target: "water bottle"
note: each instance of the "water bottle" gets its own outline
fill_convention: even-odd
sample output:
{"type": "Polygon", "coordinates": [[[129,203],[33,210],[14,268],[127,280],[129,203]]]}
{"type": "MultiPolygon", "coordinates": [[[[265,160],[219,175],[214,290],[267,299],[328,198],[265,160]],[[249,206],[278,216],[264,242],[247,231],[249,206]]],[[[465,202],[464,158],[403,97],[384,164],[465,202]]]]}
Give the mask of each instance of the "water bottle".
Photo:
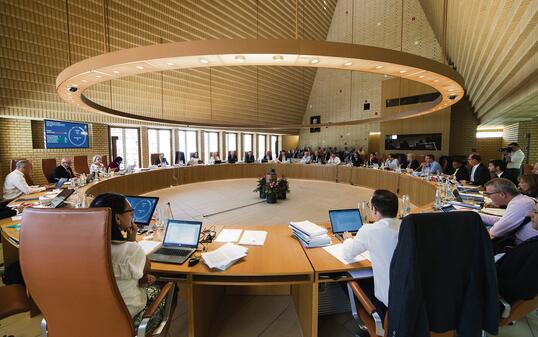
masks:
{"type": "Polygon", "coordinates": [[[406,194],[402,196],[402,207],[401,216],[402,218],[408,215],[410,211],[410,203],[409,196],[406,194]]]}
{"type": "Polygon", "coordinates": [[[434,208],[437,210],[441,209],[441,194],[439,189],[436,189],[436,193],[435,198],[434,208]]]}

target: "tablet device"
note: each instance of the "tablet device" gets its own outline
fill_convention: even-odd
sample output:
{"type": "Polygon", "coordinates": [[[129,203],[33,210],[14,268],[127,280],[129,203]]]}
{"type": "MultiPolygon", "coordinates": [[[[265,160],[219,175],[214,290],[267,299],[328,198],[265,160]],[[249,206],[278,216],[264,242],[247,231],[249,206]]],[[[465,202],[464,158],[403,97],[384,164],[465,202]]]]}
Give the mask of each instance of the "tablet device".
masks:
{"type": "Polygon", "coordinates": [[[158,197],[136,196],[126,196],[133,209],[133,221],[140,227],[148,226],[149,225],[156,207],[159,199],[158,197]]]}

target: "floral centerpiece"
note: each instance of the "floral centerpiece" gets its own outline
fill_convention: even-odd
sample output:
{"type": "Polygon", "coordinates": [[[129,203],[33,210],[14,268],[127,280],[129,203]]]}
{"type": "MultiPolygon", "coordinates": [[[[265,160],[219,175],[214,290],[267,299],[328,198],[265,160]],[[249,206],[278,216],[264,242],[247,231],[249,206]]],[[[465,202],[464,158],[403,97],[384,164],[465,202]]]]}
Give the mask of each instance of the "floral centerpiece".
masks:
{"type": "Polygon", "coordinates": [[[267,203],[275,203],[277,202],[277,198],[280,190],[278,183],[276,181],[272,181],[268,183],[267,184],[265,190],[266,190],[266,194],[267,200],[266,198],[267,203]]]}
{"type": "Polygon", "coordinates": [[[282,178],[278,179],[277,184],[279,188],[278,198],[281,199],[286,199],[286,194],[290,192],[289,189],[289,184],[287,180],[283,175],[282,178]]]}
{"type": "Polygon", "coordinates": [[[267,185],[265,176],[261,176],[257,181],[257,186],[254,192],[259,192],[259,196],[263,199],[266,198],[266,185],[267,185]]]}

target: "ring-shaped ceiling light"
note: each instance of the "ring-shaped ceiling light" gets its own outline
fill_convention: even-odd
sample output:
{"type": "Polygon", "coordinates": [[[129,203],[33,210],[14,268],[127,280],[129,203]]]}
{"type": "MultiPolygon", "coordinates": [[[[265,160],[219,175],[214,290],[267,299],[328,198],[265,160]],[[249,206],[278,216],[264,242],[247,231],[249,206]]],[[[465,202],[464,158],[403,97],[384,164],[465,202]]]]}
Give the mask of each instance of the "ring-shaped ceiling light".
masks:
{"type": "Polygon", "coordinates": [[[321,41],[262,39],[233,39],[229,40],[204,40],[153,45],[122,50],[104,54],[81,61],[63,70],[56,79],[57,92],[65,101],[88,111],[104,113],[131,119],[186,126],[202,126],[218,128],[251,129],[292,129],[313,127],[309,124],[252,124],[194,123],[189,121],[171,120],[144,116],[103,106],[87,98],[84,94],[85,90],[98,83],[123,77],[152,72],[205,67],[257,65],[298,66],[358,71],[381,74],[408,79],[430,86],[441,94],[435,101],[421,104],[420,108],[395,114],[390,116],[331,123],[316,124],[315,127],[360,124],[373,121],[384,121],[414,117],[434,112],[447,107],[459,101],[464,95],[463,78],[453,69],[446,65],[427,58],[399,51],[362,45],[321,41]]]}

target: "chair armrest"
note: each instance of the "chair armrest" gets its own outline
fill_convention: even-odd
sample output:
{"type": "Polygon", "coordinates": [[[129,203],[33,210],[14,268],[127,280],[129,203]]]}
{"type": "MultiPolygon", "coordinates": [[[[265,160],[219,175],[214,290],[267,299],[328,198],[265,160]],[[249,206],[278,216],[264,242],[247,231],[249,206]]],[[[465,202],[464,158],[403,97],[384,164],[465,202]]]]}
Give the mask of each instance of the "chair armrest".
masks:
{"type": "Polygon", "coordinates": [[[152,302],[144,314],[143,318],[151,318],[155,313],[159,306],[162,302],[167,296],[170,291],[175,287],[174,283],[170,282],[169,282],[164,285],[156,299],[152,302]]]}
{"type": "Polygon", "coordinates": [[[375,311],[376,313],[376,309],[375,307],[370,300],[356,281],[351,281],[347,283],[351,288],[354,294],[362,305],[363,307],[369,315],[372,315],[375,311]]]}
{"type": "Polygon", "coordinates": [[[511,312],[511,306],[506,300],[499,296],[499,300],[503,307],[503,311],[501,314],[501,318],[503,318],[505,319],[509,317],[511,312]]]}

